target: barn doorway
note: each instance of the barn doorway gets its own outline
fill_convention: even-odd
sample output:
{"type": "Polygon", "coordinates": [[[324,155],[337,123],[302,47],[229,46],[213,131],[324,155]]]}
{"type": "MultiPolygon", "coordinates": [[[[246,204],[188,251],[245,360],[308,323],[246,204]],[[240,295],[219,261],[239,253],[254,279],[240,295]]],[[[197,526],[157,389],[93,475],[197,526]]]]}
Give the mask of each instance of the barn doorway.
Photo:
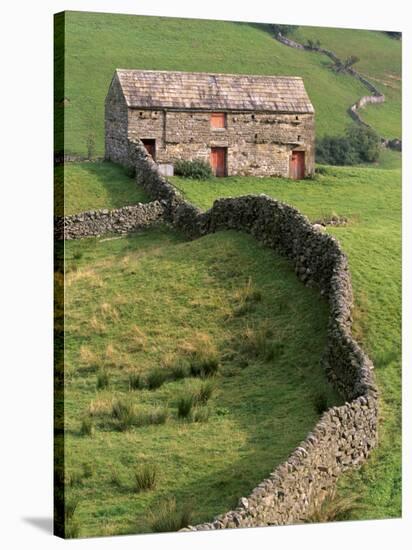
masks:
{"type": "Polygon", "coordinates": [[[222,177],[226,176],[227,168],[226,170],[227,152],[227,147],[211,147],[211,166],[213,174],[218,177],[222,177]]]}
{"type": "Polygon", "coordinates": [[[152,157],[155,162],[156,160],[156,140],[154,139],[143,139],[141,140],[146,150],[152,157]]]}
{"type": "Polygon", "coordinates": [[[290,168],[289,173],[291,179],[297,179],[297,180],[305,178],[305,151],[292,151],[290,159],[290,168]]]}

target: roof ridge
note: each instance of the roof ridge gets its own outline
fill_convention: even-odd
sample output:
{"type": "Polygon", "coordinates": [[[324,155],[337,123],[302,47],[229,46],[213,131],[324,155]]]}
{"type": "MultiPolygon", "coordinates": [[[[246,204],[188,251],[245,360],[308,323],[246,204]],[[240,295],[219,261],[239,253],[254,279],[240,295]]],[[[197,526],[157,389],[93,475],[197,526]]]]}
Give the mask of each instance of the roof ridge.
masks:
{"type": "Polygon", "coordinates": [[[261,74],[237,73],[220,73],[216,72],[196,71],[186,71],[168,70],[146,69],[132,69],[116,68],[115,71],[117,72],[121,71],[126,72],[146,72],[155,73],[178,74],[184,74],[205,75],[228,76],[234,76],[257,77],[264,77],[284,79],[290,79],[303,80],[303,77],[294,75],[294,76],[283,75],[261,74]]]}

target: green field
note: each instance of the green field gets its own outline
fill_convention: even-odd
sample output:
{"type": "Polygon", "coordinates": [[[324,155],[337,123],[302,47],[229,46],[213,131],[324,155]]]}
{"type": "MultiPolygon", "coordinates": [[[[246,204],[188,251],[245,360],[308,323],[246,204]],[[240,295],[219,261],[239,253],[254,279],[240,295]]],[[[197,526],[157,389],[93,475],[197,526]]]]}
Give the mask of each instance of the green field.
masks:
{"type": "Polygon", "coordinates": [[[70,215],[89,210],[94,210],[103,208],[112,209],[149,201],[144,192],[136,184],[134,178],[129,177],[126,171],[121,167],[109,162],[84,162],[82,163],[68,163],[63,166],[55,166],[55,183],[56,215],[70,215]]]}
{"type": "MultiPolygon", "coordinates": [[[[352,492],[354,486],[366,509],[354,513],[354,517],[369,518],[399,517],[401,512],[401,170],[394,169],[327,167],[324,175],[317,174],[315,181],[295,181],[278,178],[220,178],[213,181],[196,182],[175,177],[173,181],[188,199],[202,208],[207,209],[217,197],[264,193],[295,206],[313,221],[324,219],[334,213],[349,218],[349,225],[328,229],[341,243],[349,258],[355,297],[354,320],[354,335],[371,357],[376,367],[376,375],[381,397],[380,442],[370,461],[358,473],[346,476],[341,483],[348,492],[352,492]]],[[[395,163],[395,152],[383,157],[387,164],[395,163]]]]}
{"type": "Polygon", "coordinates": [[[327,383],[319,363],[326,337],[327,305],[315,290],[306,288],[299,282],[287,261],[258,245],[249,235],[225,231],[189,243],[172,230],[155,229],[124,238],[66,242],[65,385],[65,431],[67,499],[79,499],[74,519],[80,524],[80,536],[90,536],[151,531],[149,509],[155,510],[164,499],[174,496],[179,506],[191,505],[193,522],[205,521],[235,506],[240,496],[247,494],[282,461],[307,434],[320,416],[316,404],[320,394],[326,397],[329,405],[340,402],[327,383]],[[129,373],[145,375],[159,368],[169,374],[173,366],[189,360],[193,348],[215,354],[220,364],[217,374],[205,381],[193,376],[165,383],[158,389],[129,390],[129,373]],[[163,425],[133,426],[123,432],[110,411],[114,399],[125,399],[140,414],[148,414],[159,406],[169,417],[163,425]],[[215,389],[207,405],[200,407],[210,415],[206,422],[177,419],[177,399],[211,381],[215,389]],[[133,471],[146,463],[156,464],[160,478],[154,491],[136,492],[133,486],[133,471]],[[92,436],[80,434],[82,419],[91,412],[95,429],[92,436]],[[110,388],[98,390],[95,383],[102,368],[110,377],[110,388]]]}
{"type": "MultiPolygon", "coordinates": [[[[385,96],[386,100],[384,104],[368,106],[361,111],[362,118],[374,127],[379,134],[387,138],[401,137],[401,110],[402,42],[391,38],[385,32],[348,29],[313,27],[297,27],[291,36],[299,42],[304,44],[309,40],[319,40],[322,47],[333,50],[342,60],[354,54],[360,59],[353,67],[373,82],[385,96]]],[[[367,91],[362,95],[368,95],[367,91]]]]}
{"type": "MultiPolygon", "coordinates": [[[[296,50],[278,43],[268,31],[266,26],[232,22],[71,12],[67,12],[65,32],[66,47],[65,68],[65,90],[58,84],[56,88],[56,112],[61,122],[63,110],[65,117],[65,151],[86,155],[86,139],[89,134],[95,135],[97,155],[102,155],[104,150],[104,100],[115,68],[131,68],[287,75],[302,76],[309,95],[315,107],[317,135],[341,134],[350,121],[347,108],[368,91],[363,85],[348,75],[337,75],[328,68],[327,57],[315,53],[296,50]]],[[[368,54],[364,59],[385,59],[385,65],[376,60],[370,71],[379,79],[388,78],[395,88],[396,101],[380,107],[375,113],[375,107],[368,107],[365,111],[366,118],[375,124],[377,129],[389,137],[400,136],[399,104],[399,44],[382,34],[356,30],[357,50],[365,47],[365,51],[371,52],[370,40],[377,55],[368,54]],[[395,75],[397,79],[389,79],[383,71],[395,75]]],[[[335,40],[329,46],[329,39],[335,32],[334,28],[321,40],[325,47],[336,47],[335,40]]],[[[347,41],[353,40],[353,31],[343,30],[343,37],[347,31],[347,41]]],[[[62,67],[63,59],[57,58],[57,68],[62,67]]]]}

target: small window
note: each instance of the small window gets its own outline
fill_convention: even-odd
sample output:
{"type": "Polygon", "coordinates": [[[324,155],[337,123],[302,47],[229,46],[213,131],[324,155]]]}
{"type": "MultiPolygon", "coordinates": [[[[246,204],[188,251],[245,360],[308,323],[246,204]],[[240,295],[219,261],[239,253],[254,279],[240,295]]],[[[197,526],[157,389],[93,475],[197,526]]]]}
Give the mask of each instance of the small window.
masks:
{"type": "Polygon", "coordinates": [[[226,128],[226,113],[212,113],[211,116],[211,128],[217,128],[215,129],[222,128],[226,128]]]}

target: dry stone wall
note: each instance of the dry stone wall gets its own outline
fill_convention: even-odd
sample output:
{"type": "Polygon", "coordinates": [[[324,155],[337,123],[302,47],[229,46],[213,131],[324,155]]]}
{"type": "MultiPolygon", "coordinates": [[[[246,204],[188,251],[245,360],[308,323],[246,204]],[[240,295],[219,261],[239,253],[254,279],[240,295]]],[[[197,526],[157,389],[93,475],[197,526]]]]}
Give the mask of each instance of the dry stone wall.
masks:
{"type": "Polygon", "coordinates": [[[316,228],[294,208],[264,195],[222,199],[217,200],[209,211],[203,212],[186,201],[178,191],[163,177],[159,175],[156,165],[148,155],[142,145],[136,144],[133,154],[138,182],[142,184],[148,194],[164,206],[166,218],[193,239],[218,230],[232,229],[246,231],[268,247],[289,258],[297,275],[305,284],[317,287],[329,304],[328,338],[323,360],[328,377],[346,400],[345,405],[331,408],[323,414],[313,430],[284,463],[279,466],[246,497],[241,498],[236,509],[220,515],[211,522],[189,527],[190,530],[209,530],[226,528],[289,524],[303,521],[319,507],[325,496],[332,491],[339,476],[348,469],[358,467],[367,459],[377,442],[378,395],[374,380],[372,363],[353,338],[351,331],[352,288],[347,258],[336,239],[316,228]]]}
{"type": "Polygon", "coordinates": [[[84,212],[74,215],[55,218],[55,238],[68,240],[113,233],[118,234],[123,234],[137,230],[151,225],[163,219],[164,211],[164,206],[157,201],[146,204],[139,204],[111,210],[105,209],[84,212]]]}

